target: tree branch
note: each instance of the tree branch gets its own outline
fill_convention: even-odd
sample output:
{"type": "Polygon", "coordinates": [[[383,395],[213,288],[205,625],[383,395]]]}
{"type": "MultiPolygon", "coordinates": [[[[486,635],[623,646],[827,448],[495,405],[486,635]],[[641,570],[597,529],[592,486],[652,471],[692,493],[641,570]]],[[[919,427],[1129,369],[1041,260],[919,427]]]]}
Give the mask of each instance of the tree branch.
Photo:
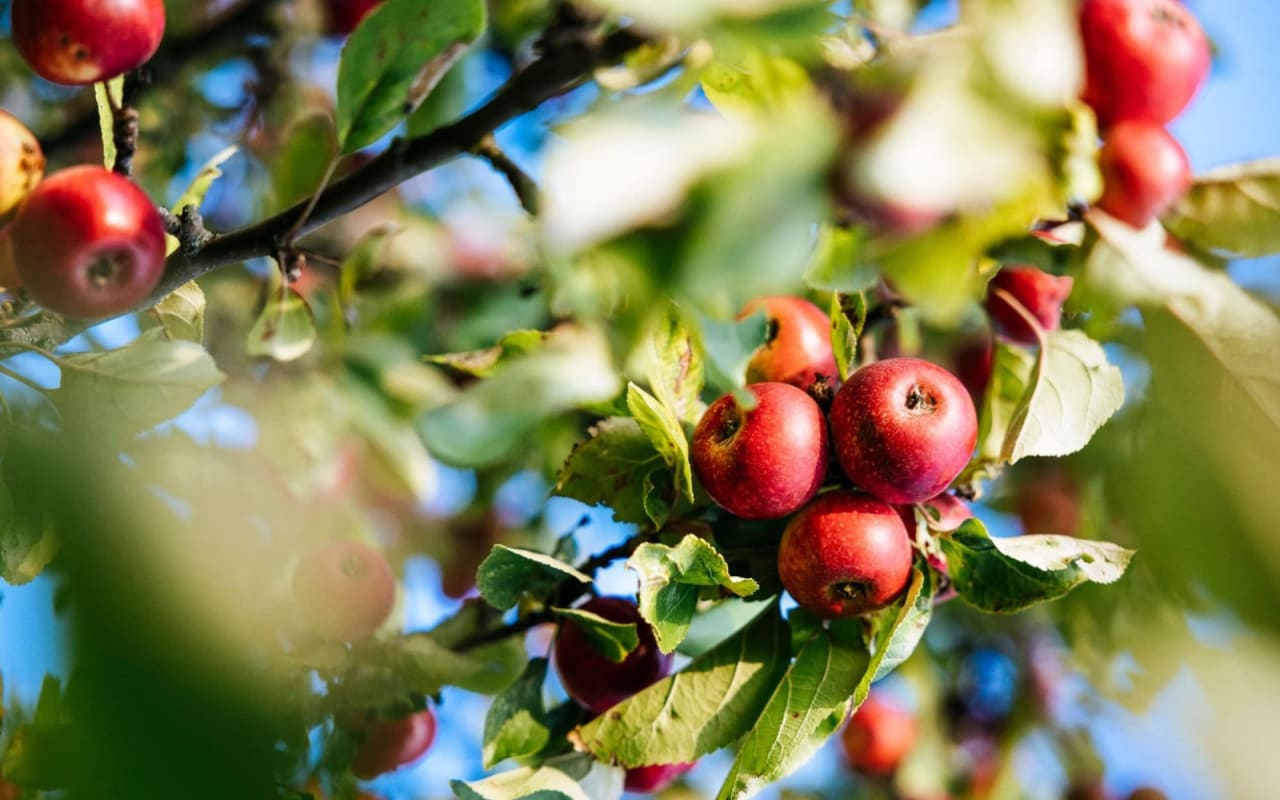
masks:
{"type": "Polygon", "coordinates": [[[515,193],[522,207],[531,215],[536,215],[538,208],[538,188],[534,180],[526,173],[501,149],[492,135],[486,135],[473,149],[473,153],[486,161],[507,180],[515,193]]]}

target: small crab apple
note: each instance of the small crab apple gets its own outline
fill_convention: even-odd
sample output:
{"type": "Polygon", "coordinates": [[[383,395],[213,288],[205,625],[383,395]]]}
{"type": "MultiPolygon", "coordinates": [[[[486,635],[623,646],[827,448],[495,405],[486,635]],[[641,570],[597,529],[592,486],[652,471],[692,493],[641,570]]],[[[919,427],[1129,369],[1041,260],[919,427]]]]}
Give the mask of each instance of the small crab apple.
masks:
{"type": "Polygon", "coordinates": [[[788,523],[779,546],[777,566],[781,583],[803,609],[824,618],[852,617],[878,609],[891,603],[907,585],[911,574],[913,551],[907,531],[898,512],[891,506],[868,495],[839,490],[819,496],[788,523]]]}
{"type": "Polygon", "coordinates": [[[891,504],[918,503],[940,494],[967,464],[977,440],[977,416],[972,399],[959,379],[941,367],[922,359],[896,358],[875,362],[852,373],[836,395],[830,414],[832,437],[839,462],[846,475],[860,488],[891,504]]]}
{"type": "Polygon", "coordinates": [[[1186,193],[1192,182],[1191,168],[1185,152],[1176,140],[1163,128],[1148,123],[1131,122],[1119,124],[1110,130],[1099,153],[1099,165],[1104,183],[1104,191],[1097,205],[1109,214],[1136,228],[1144,228],[1171,207],[1186,193]]]}
{"type": "Polygon", "coordinates": [[[45,308],[70,317],[93,319],[117,315],[137,306],[153,291],[162,276],[165,260],[165,230],[159,214],[145,193],[128,179],[98,166],[81,166],[64,169],[47,178],[27,197],[12,225],[13,252],[19,276],[33,299],[45,308]]]}
{"type": "Polygon", "coordinates": [[[848,763],[857,771],[874,776],[882,777],[893,773],[913,748],[918,734],[918,726],[914,715],[884,700],[873,692],[850,718],[841,735],[841,740],[848,763]]]}
{"type": "Polygon", "coordinates": [[[431,709],[427,708],[398,719],[379,720],[357,727],[361,740],[352,762],[351,771],[354,776],[363,780],[371,779],[416,761],[424,755],[434,742],[437,729],[437,720],[431,709]]]}
{"type": "Polygon", "coordinates": [[[1179,0],[1083,0],[1080,6],[1080,25],[1086,65],[1086,81],[1082,98],[1094,109],[1103,130],[1125,121],[1140,121],[1161,125],[1175,118],[1191,100],[1209,70],[1211,58],[1209,42],[1194,15],[1179,0]]]}
{"type": "Polygon", "coordinates": [[[834,385],[838,376],[831,340],[831,323],[827,314],[808,300],[787,296],[771,296],[752,299],[743,307],[739,320],[762,310],[767,318],[767,341],[756,350],[747,365],[746,378],[750,383],[783,382],[807,391],[819,379],[834,385]]]}
{"type": "Polygon", "coordinates": [[[377,549],[356,541],[339,541],[322,546],[304,555],[295,569],[292,589],[308,629],[324,638],[336,641],[357,641],[371,636],[389,617],[395,605],[396,578],[385,557],[377,549]]]}
{"type": "Polygon", "coordinates": [[[328,0],[327,4],[329,33],[336,35],[347,35],[354,31],[365,17],[381,4],[383,0],[328,0]]]}
{"type": "Polygon", "coordinates": [[[986,308],[997,330],[1012,341],[1034,345],[1038,340],[1036,331],[1010,301],[1016,301],[1046,331],[1056,330],[1060,326],[1063,304],[1071,292],[1074,280],[1068,276],[1057,276],[1029,265],[1014,265],[1004,267],[992,278],[987,287],[986,308]]]}
{"type": "Polygon", "coordinates": [[[672,657],[659,651],[654,632],[641,616],[634,602],[620,597],[597,597],[582,605],[580,609],[618,623],[635,623],[637,628],[638,644],[620,663],[612,661],[596,649],[573,620],[567,620],[561,625],[553,650],[555,664],[562,684],[569,697],[592,713],[599,714],[666,676],[670,672],[672,657]]]}
{"type": "Polygon", "coordinates": [[[628,792],[643,794],[650,794],[659,792],[671,785],[695,766],[696,762],[674,764],[654,765],[630,768],[626,771],[624,788],[628,792]]]}
{"type": "Polygon", "coordinates": [[[794,512],[815,496],[825,477],[828,464],[827,424],[818,405],[807,393],[787,383],[769,382],[748,385],[757,402],[753,409],[742,410],[733,394],[725,394],[709,407],[694,430],[690,460],[697,475],[710,497],[729,512],[744,519],[776,519],[794,512]]]}
{"type": "Polygon", "coordinates": [[[141,66],[156,52],[163,37],[166,22],[164,0],[14,0],[12,4],[12,22],[13,40],[20,54],[36,74],[51,82],[67,85],[85,85],[110,79],[141,66]]]}
{"type": "Polygon", "coordinates": [[[6,111],[0,110],[0,215],[7,214],[21,203],[38,184],[44,175],[45,159],[38,140],[22,122],[6,111]]]}

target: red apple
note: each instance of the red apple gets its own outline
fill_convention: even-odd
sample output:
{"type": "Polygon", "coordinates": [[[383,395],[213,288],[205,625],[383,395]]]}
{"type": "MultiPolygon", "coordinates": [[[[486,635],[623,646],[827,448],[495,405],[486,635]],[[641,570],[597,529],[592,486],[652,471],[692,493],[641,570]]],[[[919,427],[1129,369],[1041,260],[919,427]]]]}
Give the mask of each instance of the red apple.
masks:
{"type": "Polygon", "coordinates": [[[14,45],[35,73],[51,82],[69,85],[85,85],[110,79],[141,66],[157,51],[165,31],[165,10],[163,0],[12,0],[12,28],[14,45]]]}
{"type": "Polygon", "coordinates": [[[352,762],[351,771],[354,776],[363,780],[368,780],[416,761],[424,755],[434,742],[437,729],[437,721],[431,709],[427,708],[399,719],[374,721],[358,730],[361,740],[352,762]]]}
{"type": "Polygon", "coordinates": [[[625,777],[625,791],[634,793],[647,794],[660,792],[672,784],[695,766],[696,762],[638,767],[627,769],[625,777]]]}
{"type": "Polygon", "coordinates": [[[41,182],[22,206],[12,226],[13,253],[21,282],[36,302],[50,310],[71,317],[91,319],[117,315],[135,307],[150,295],[162,276],[165,262],[165,228],[156,210],[144,192],[126,178],[97,166],[79,166],[60,171],[41,182]]]}
{"type": "Polygon", "coordinates": [[[6,111],[0,110],[0,215],[6,214],[20,204],[40,182],[44,175],[45,159],[38,140],[22,122],[6,111]]]}
{"type": "Polygon", "coordinates": [[[328,31],[332,34],[345,36],[354,31],[366,16],[381,4],[382,0],[328,0],[327,4],[328,16],[328,31]]]}
{"type": "Polygon", "coordinates": [[[978,423],[974,404],[963,384],[947,370],[921,359],[898,358],[876,362],[854,372],[837,393],[830,414],[832,434],[838,459],[847,476],[859,487],[892,505],[920,502],[940,494],[965,467],[976,443],[978,423]]]}
{"type": "Polygon", "coordinates": [[[1074,279],[1066,276],[1056,276],[1029,265],[1005,266],[992,278],[987,287],[986,308],[997,330],[1012,341],[1028,344],[1038,343],[1037,332],[1010,302],[1010,297],[1036,320],[1044,331],[1056,330],[1060,325],[1063,304],[1071,292],[1074,279]]]}
{"type": "Polygon", "coordinates": [[[369,637],[386,621],[394,608],[396,592],[396,578],[385,557],[376,549],[356,541],[339,541],[320,547],[306,554],[296,567],[293,578],[293,593],[309,630],[325,638],[337,641],[355,641],[369,637]]]}
{"type": "Polygon", "coordinates": [[[1110,130],[1099,154],[1099,165],[1104,181],[1104,191],[1097,204],[1104,211],[1136,228],[1144,228],[1167,210],[1185,194],[1192,182],[1191,168],[1184,150],[1166,130],[1152,124],[1133,122],[1119,124],[1110,130]]]}
{"type": "Polygon", "coordinates": [[[1193,14],[1178,0],[1084,0],[1080,7],[1080,24],[1086,64],[1086,83],[1082,97],[1095,111],[1102,130],[1126,121],[1139,121],[1161,126],[1176,117],[1190,101],[1209,70],[1211,57],[1208,40],[1193,14]]]}
{"type": "Polygon", "coordinates": [[[756,398],[756,406],[748,411],[741,409],[732,393],[721,397],[707,409],[694,431],[690,458],[696,474],[713,500],[735,516],[747,519],[773,519],[791,514],[813,498],[823,483],[828,463],[827,426],[819,405],[804,391],[786,383],[769,382],[746,387],[756,398]]]}
{"type": "Polygon", "coordinates": [[[764,311],[767,318],[768,332],[767,340],[753,355],[747,366],[746,377],[749,383],[777,382],[788,383],[806,391],[819,379],[833,385],[838,381],[838,372],[831,341],[831,323],[827,314],[808,300],[786,296],[771,296],[753,299],[746,304],[738,318],[742,319],[758,311],[764,311]]]}
{"type": "Polygon", "coordinates": [[[592,713],[599,714],[666,676],[671,668],[672,656],[661,653],[651,628],[642,618],[636,605],[628,599],[612,597],[594,598],[582,605],[581,609],[617,623],[636,623],[639,644],[620,662],[613,662],[594,647],[573,620],[567,620],[562,624],[554,646],[554,659],[561,682],[568,696],[592,713]]]}
{"type": "Polygon", "coordinates": [[[841,490],[821,495],[792,519],[785,529],[778,551],[778,571],[782,584],[802,608],[824,618],[852,617],[881,608],[891,603],[907,585],[911,574],[913,551],[907,531],[897,511],[891,506],[870,496],[841,490]]]}
{"type": "MultiPolygon", "coordinates": [[[[941,494],[920,504],[925,507],[928,516],[930,528],[941,532],[950,532],[956,530],[967,520],[974,516],[970,507],[962,500],[952,494],[941,494]]],[[[917,528],[915,505],[902,505],[897,510],[913,539],[917,528]]]]}
{"type": "Polygon", "coordinates": [[[849,764],[858,771],[869,775],[881,777],[891,774],[911,751],[918,735],[918,727],[914,715],[884,701],[873,692],[852,716],[842,732],[842,745],[849,764]]]}

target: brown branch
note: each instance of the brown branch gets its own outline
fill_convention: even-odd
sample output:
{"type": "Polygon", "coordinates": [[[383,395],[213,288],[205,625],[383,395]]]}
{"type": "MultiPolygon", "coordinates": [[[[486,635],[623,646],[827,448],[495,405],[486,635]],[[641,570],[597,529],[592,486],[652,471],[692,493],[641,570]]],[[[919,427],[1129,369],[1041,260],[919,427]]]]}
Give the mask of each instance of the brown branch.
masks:
{"type": "Polygon", "coordinates": [[[473,149],[473,153],[486,161],[507,180],[523,208],[531,215],[536,215],[538,210],[538,188],[536,182],[516,164],[510,158],[500,147],[492,135],[487,135],[473,149]]]}

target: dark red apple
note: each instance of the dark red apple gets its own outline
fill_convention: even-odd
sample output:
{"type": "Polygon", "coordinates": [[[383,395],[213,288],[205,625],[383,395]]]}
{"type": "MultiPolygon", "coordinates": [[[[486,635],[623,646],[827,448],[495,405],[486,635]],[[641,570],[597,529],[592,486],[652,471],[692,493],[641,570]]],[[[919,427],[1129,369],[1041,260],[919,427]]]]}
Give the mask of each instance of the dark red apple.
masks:
{"type": "Polygon", "coordinates": [[[918,734],[918,726],[914,715],[883,700],[873,692],[854,713],[843,730],[841,740],[848,763],[857,771],[882,778],[894,772],[914,747],[918,734]]]}
{"type": "Polygon", "coordinates": [[[345,36],[354,31],[366,16],[381,4],[383,0],[328,0],[327,4],[328,16],[328,31],[332,34],[345,36]]]}
{"type": "Polygon", "coordinates": [[[1037,332],[1009,300],[1015,301],[1036,320],[1044,331],[1056,330],[1060,325],[1063,305],[1072,290],[1073,280],[1070,276],[1056,276],[1029,265],[1014,265],[1001,268],[987,285],[986,308],[997,330],[1012,341],[1027,344],[1038,343],[1037,332]]]}
{"type": "Polygon", "coordinates": [[[67,85],[85,85],[110,79],[141,66],[156,52],[163,37],[166,19],[163,0],[12,0],[12,33],[15,46],[34,72],[49,81],[67,85]]]}
{"type": "Polygon", "coordinates": [[[921,359],[901,358],[878,361],[854,372],[837,393],[830,414],[832,435],[839,464],[854,484],[890,504],[909,504],[924,501],[941,493],[966,465],[976,443],[978,423],[974,404],[963,384],[947,370],[921,359]]]}
{"type": "Polygon", "coordinates": [[[1126,121],[1140,121],[1162,126],[1177,116],[1191,100],[1209,70],[1211,58],[1209,43],[1194,15],[1178,0],[1084,0],[1080,7],[1080,25],[1085,56],[1086,78],[1083,99],[1094,109],[1102,130],[1126,121]]]}
{"type": "Polygon", "coordinates": [[[709,407],[696,427],[692,440],[691,461],[697,476],[712,499],[735,516],[747,519],[773,519],[791,514],[813,498],[822,484],[828,467],[827,425],[819,405],[804,391],[786,383],[771,382],[750,385],[746,388],[756,397],[756,406],[748,411],[740,408],[733,394],[726,394],[709,407]]]}
{"type": "Polygon", "coordinates": [[[45,159],[38,140],[22,122],[7,112],[0,109],[0,215],[7,214],[21,203],[39,183],[44,175],[45,159]]]}
{"type": "Polygon", "coordinates": [[[668,787],[695,766],[696,762],[675,764],[642,766],[628,769],[625,776],[625,790],[629,792],[643,794],[657,793],[668,787]]]}
{"type": "Polygon", "coordinates": [[[434,742],[437,729],[437,721],[431,709],[427,708],[399,719],[375,721],[358,729],[361,740],[354,757],[351,769],[352,775],[363,780],[371,779],[416,761],[424,755],[434,742]]]}
{"type": "Polygon", "coordinates": [[[293,578],[293,594],[309,630],[325,638],[337,641],[355,641],[369,637],[386,621],[394,608],[396,593],[396,578],[385,557],[376,549],[356,541],[340,541],[325,545],[307,553],[296,567],[293,578]]]}
{"type": "Polygon", "coordinates": [[[1191,168],[1185,152],[1175,139],[1163,128],[1147,123],[1132,122],[1119,124],[1110,130],[1099,154],[1099,165],[1104,183],[1104,191],[1097,205],[1109,214],[1136,228],[1144,228],[1167,210],[1185,194],[1192,182],[1191,168]]]}
{"type": "Polygon", "coordinates": [[[838,382],[838,373],[831,341],[831,322],[827,314],[808,300],[787,296],[768,296],[754,299],[747,303],[738,318],[742,319],[761,310],[767,317],[768,333],[766,341],[753,355],[747,366],[746,377],[749,383],[777,382],[788,383],[806,391],[820,379],[833,386],[838,382]]]}
{"type": "Polygon", "coordinates": [[[913,551],[907,531],[898,512],[890,505],[867,495],[840,490],[821,495],[799,513],[786,527],[779,548],[777,565],[781,583],[803,609],[825,618],[851,617],[881,608],[891,603],[907,585],[911,574],[913,551]]]}
{"type": "Polygon", "coordinates": [[[581,609],[617,623],[636,623],[639,644],[620,662],[611,661],[594,647],[573,620],[567,620],[562,624],[554,646],[554,659],[561,682],[568,696],[592,713],[599,714],[666,676],[671,668],[672,657],[660,651],[652,630],[631,600],[614,597],[598,597],[582,605],[581,609]]]}
{"type": "Polygon", "coordinates": [[[112,316],[134,308],[150,295],[162,276],[165,262],[165,229],[157,211],[144,192],[126,178],[97,166],[80,166],[59,171],[39,184],[22,206],[12,226],[13,253],[20,278],[33,299],[47,309],[67,316],[90,319],[112,316]]]}

